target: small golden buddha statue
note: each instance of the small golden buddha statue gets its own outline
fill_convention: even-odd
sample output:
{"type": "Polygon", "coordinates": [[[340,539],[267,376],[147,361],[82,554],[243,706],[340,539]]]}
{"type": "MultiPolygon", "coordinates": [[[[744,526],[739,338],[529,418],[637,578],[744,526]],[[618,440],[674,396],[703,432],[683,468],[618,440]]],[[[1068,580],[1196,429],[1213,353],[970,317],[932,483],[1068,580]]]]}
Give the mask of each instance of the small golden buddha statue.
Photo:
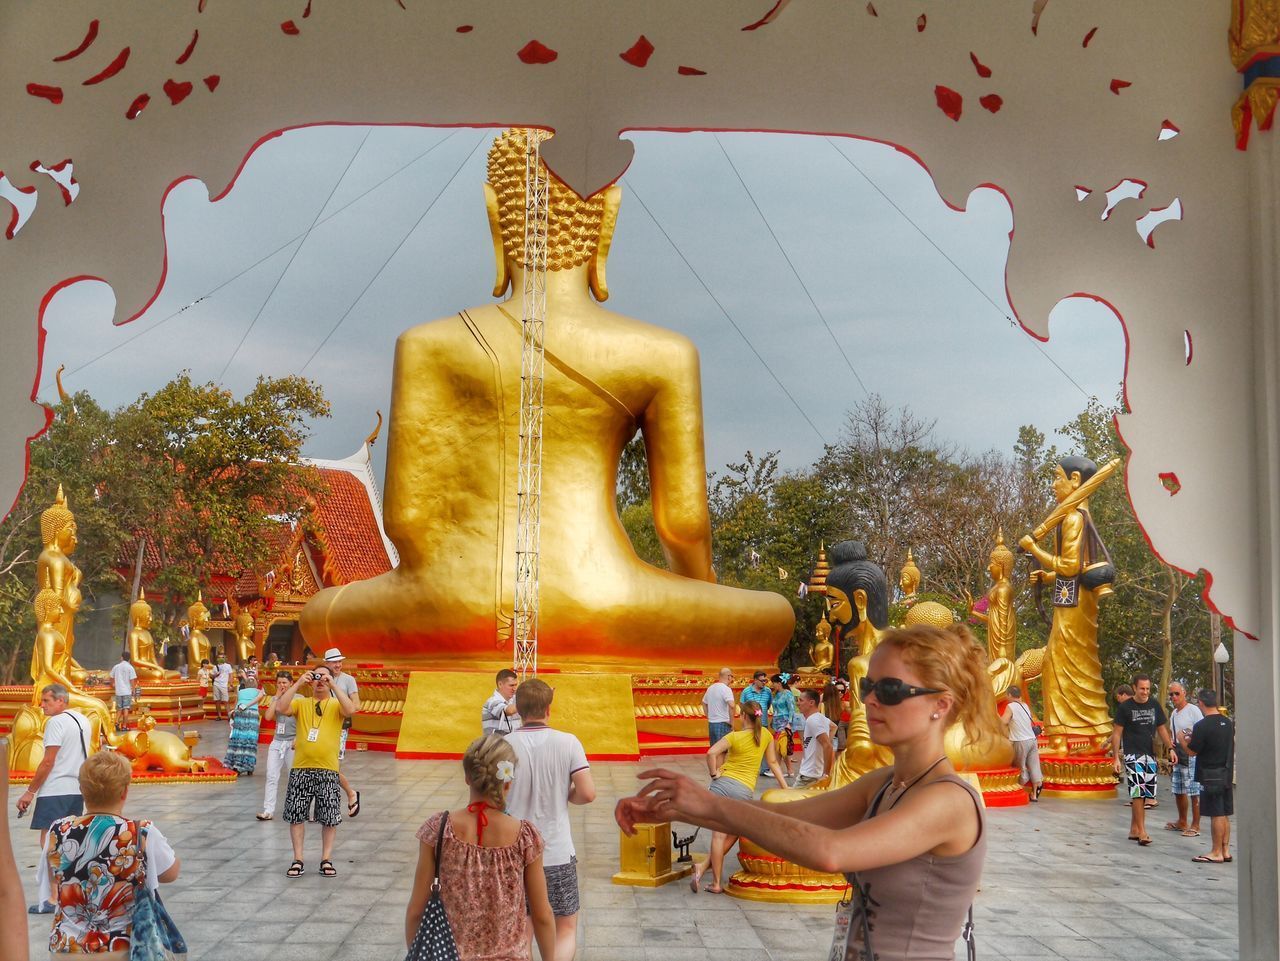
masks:
{"type": "Polygon", "coordinates": [[[210,612],[202,600],[202,591],[198,591],[197,601],[188,608],[188,666],[193,671],[199,668],[202,661],[206,659],[212,661],[211,644],[205,632],[211,622],[210,612]]]}
{"type": "Polygon", "coordinates": [[[819,621],[815,629],[815,642],[809,646],[808,651],[811,661],[810,669],[817,671],[823,671],[831,668],[834,660],[834,648],[830,641],[831,625],[825,618],[819,621]]]}
{"type": "Polygon", "coordinates": [[[1099,598],[1110,593],[1116,572],[1089,515],[1088,493],[1114,469],[1114,464],[1094,482],[1097,465],[1086,457],[1071,456],[1061,459],[1054,472],[1053,491],[1059,506],[1036,534],[1056,532],[1052,551],[1040,547],[1032,533],[1020,538],[1020,545],[1035,557],[1042,568],[1031,573],[1037,594],[1045,583],[1053,587],[1053,619],[1041,670],[1044,734],[1049,738],[1051,754],[1065,751],[1067,735],[1090,737],[1101,748],[1112,728],[1103,682],[1097,639],[1099,598]]]}
{"type": "Polygon", "coordinates": [[[140,589],[139,597],[129,608],[130,626],[127,636],[127,643],[131,658],[131,662],[140,679],[149,680],[170,680],[179,678],[178,672],[165,670],[159,662],[154,639],[150,630],[152,622],[152,609],[146,600],[145,589],[140,589]]]}
{"type": "Polygon", "coordinates": [[[911,548],[908,548],[906,562],[900,572],[899,586],[905,603],[911,603],[915,600],[922,578],[921,572],[914,560],[911,548]]]}
{"type": "Polygon", "coordinates": [[[254,619],[252,614],[242,608],[237,613],[234,620],[234,632],[238,663],[246,664],[250,657],[256,655],[256,645],[254,639],[254,619]]]}
{"type": "Polygon", "coordinates": [[[40,524],[43,548],[37,559],[37,585],[47,585],[58,594],[61,604],[61,613],[56,628],[64,639],[68,664],[64,674],[78,685],[83,684],[88,672],[74,659],[75,621],[82,603],[81,583],[82,573],[70,557],[78,544],[76,523],[60,484],[53,504],[42,513],[40,524]]]}
{"type": "Polygon", "coordinates": [[[145,705],[137,722],[136,729],[122,736],[116,748],[119,753],[131,759],[133,772],[157,771],[168,773],[189,773],[206,771],[207,761],[192,758],[190,749],[184,741],[173,733],[156,730],[156,720],[145,705]]]}
{"type": "MultiPolygon", "coordinates": [[[[779,594],[718,586],[712,569],[698,351],[685,336],[606,310],[606,264],[623,191],[617,184],[586,200],[549,174],[541,504],[539,661],[564,669],[660,670],[773,661],[794,631],[792,606],[779,594]],[[620,453],[639,429],[649,463],[655,526],[669,570],[653,568],[638,558],[617,516],[615,493],[620,453]]],[[[488,668],[510,664],[515,553],[524,262],[526,132],[514,129],[498,136],[489,155],[485,196],[496,262],[495,297],[514,291],[504,303],[474,308],[406,330],[396,344],[388,441],[384,527],[400,553],[400,566],[381,576],[321,591],[305,606],[299,623],[306,642],[315,651],[338,645],[348,656],[488,668]]]]}
{"type": "Polygon", "coordinates": [[[1014,660],[1016,656],[1017,638],[1017,620],[1014,602],[1016,593],[1011,580],[1014,564],[1014,554],[1005,544],[1002,529],[998,529],[995,546],[990,555],[988,572],[993,584],[987,595],[988,605],[985,612],[975,611],[972,596],[966,591],[969,615],[986,624],[988,656],[993,661],[997,659],[1014,660]]]}

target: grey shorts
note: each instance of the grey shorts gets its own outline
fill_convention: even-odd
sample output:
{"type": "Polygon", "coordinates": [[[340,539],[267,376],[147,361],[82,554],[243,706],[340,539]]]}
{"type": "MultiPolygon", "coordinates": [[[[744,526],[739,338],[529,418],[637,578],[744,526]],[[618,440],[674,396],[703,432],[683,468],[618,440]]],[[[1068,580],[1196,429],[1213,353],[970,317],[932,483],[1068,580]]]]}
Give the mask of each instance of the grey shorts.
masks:
{"type": "Polygon", "coordinates": [[[115,704],[117,710],[129,710],[132,708],[134,699],[132,695],[117,695],[114,696],[115,704]]]}
{"type": "Polygon", "coordinates": [[[738,800],[751,800],[754,795],[753,790],[741,782],[733,778],[721,776],[712,780],[709,786],[710,792],[722,797],[738,800]]]}
{"type": "Polygon", "coordinates": [[[572,856],[570,863],[544,867],[548,897],[554,916],[565,917],[575,915],[580,911],[580,905],[576,856],[572,856]]]}
{"type": "Polygon", "coordinates": [[[229,702],[229,689],[215,685],[212,689],[213,699],[216,702],[229,702]]]}
{"type": "Polygon", "coordinates": [[[30,828],[34,830],[46,830],[56,821],[64,817],[82,815],[84,810],[83,796],[77,794],[72,795],[37,796],[32,810],[30,828]]]}

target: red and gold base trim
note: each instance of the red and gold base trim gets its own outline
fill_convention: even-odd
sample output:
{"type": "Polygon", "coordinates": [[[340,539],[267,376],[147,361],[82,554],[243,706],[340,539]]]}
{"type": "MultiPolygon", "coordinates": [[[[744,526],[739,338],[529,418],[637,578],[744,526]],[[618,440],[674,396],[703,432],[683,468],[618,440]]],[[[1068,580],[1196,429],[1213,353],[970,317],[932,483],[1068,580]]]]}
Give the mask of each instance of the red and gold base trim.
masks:
{"type": "Polygon", "coordinates": [[[1030,803],[1028,793],[1018,781],[1020,770],[1016,768],[1001,768],[989,770],[963,773],[976,774],[984,803],[988,808],[1024,806],[1030,803]]]}
{"type": "MultiPolygon", "coordinates": [[[[207,769],[202,772],[193,772],[171,773],[157,771],[133,772],[131,781],[134,785],[167,784],[204,784],[236,781],[238,776],[236,772],[223,766],[221,762],[214,757],[195,759],[206,761],[207,769]]],[[[10,771],[9,776],[10,783],[29,784],[35,772],[20,771],[10,771]]]]}
{"type": "Polygon", "coordinates": [[[1040,758],[1045,780],[1042,794],[1052,797],[1076,799],[1087,799],[1114,798],[1116,783],[1112,758],[1102,755],[1055,755],[1042,753],[1040,758]]]}
{"type": "Polygon", "coordinates": [[[782,903],[832,904],[841,900],[849,887],[844,875],[812,871],[773,855],[749,841],[742,839],[738,857],[743,868],[731,877],[725,890],[729,895],[747,900],[782,903]]]}

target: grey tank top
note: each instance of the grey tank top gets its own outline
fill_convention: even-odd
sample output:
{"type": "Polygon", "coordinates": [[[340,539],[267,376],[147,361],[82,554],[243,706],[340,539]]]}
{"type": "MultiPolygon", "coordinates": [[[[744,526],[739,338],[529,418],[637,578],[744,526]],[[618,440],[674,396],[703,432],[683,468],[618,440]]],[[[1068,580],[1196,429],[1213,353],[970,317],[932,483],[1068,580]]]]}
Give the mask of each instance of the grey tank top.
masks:
{"type": "MultiPolygon", "coordinates": [[[[845,961],[955,961],[955,942],[960,936],[979,884],[987,848],[984,810],[981,798],[967,781],[951,773],[914,789],[952,790],[933,786],[949,781],[970,794],[979,817],[979,835],[971,850],[955,857],[939,857],[927,853],[900,863],[847,875],[853,887],[854,919],[845,961]],[[865,951],[868,931],[872,956],[865,951]],[[859,920],[864,909],[866,924],[859,920]]],[[[863,820],[876,816],[892,778],[878,791],[863,820]]],[[[887,811],[905,794],[894,799],[887,811]]]]}

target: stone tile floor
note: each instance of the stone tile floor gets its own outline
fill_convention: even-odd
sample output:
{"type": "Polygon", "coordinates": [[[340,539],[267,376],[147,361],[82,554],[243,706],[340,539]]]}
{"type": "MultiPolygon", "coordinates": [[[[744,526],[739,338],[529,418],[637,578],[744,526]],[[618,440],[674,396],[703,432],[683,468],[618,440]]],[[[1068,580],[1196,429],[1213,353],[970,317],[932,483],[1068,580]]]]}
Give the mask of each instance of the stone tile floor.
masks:
{"type": "MultiPolygon", "coordinates": [[[[417,851],[414,831],[432,812],[464,803],[466,792],[458,762],[395,760],[387,754],[350,753],[343,769],[362,793],[362,814],[340,827],[334,859],[341,876],[329,881],[318,876],[319,834],[313,826],[308,839],[308,874],[296,882],[283,877],[291,855],[285,823],[255,821],[265,781],[264,752],[256,775],[230,784],[138,787],[131,792],[127,813],[156,820],[182,858],[182,877],[163,891],[166,903],[191,945],[191,961],[403,959],[403,915],[417,851]]],[[[1196,866],[1189,857],[1208,850],[1207,835],[1191,840],[1160,829],[1174,812],[1166,781],[1149,825],[1155,844],[1143,849],[1127,840],[1128,813],[1118,800],[1075,802],[1044,798],[1038,806],[989,811],[991,848],[974,914],[981,961],[1122,958],[1129,961],[1237,959],[1235,866],[1196,866]]],[[[598,763],[593,766],[599,797],[590,807],[572,809],[583,896],[578,961],[816,961],[827,956],[831,908],[759,904],[704,893],[696,896],[682,882],[655,889],[613,886],[609,878],[617,868],[618,832],[612,818],[613,802],[634,789],[637,763],[598,763]]],[[[19,788],[11,788],[7,808],[29,900],[33,899],[36,834],[11,817],[19,788]]],[[[222,755],[226,728],[210,722],[197,754],[222,755]]],[[[30,930],[31,958],[44,957],[48,918],[32,917],[30,930]]],[[[701,776],[701,758],[666,758],[661,762],[701,776]]]]}

